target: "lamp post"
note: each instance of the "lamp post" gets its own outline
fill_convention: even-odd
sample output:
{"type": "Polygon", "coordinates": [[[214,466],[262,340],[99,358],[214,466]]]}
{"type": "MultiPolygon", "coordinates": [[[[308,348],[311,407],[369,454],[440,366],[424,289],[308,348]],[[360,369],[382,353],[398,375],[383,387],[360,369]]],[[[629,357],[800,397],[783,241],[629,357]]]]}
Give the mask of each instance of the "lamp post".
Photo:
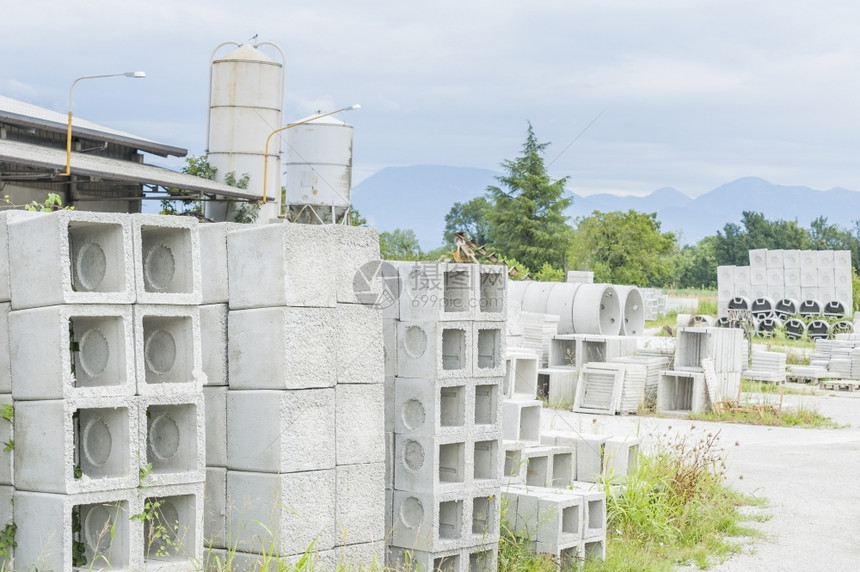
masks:
{"type": "Polygon", "coordinates": [[[119,77],[121,76],[135,78],[146,78],[145,72],[139,71],[129,72],[91,75],[79,77],[73,81],[70,87],[69,94],[68,120],[67,127],[66,154],[66,164],[65,171],[58,174],[61,176],[69,176],[71,173],[70,169],[72,134],[72,120],[73,116],[72,112],[73,92],[75,86],[80,80],[113,77],[119,77]]]}
{"type": "Polygon", "coordinates": [[[283,131],[318,119],[346,111],[361,109],[359,103],[354,105],[323,113],[319,113],[301,120],[288,124],[272,131],[267,137],[265,146],[264,155],[263,185],[262,198],[262,204],[266,204],[267,202],[268,155],[269,144],[272,137],[276,134],[283,131]]]}

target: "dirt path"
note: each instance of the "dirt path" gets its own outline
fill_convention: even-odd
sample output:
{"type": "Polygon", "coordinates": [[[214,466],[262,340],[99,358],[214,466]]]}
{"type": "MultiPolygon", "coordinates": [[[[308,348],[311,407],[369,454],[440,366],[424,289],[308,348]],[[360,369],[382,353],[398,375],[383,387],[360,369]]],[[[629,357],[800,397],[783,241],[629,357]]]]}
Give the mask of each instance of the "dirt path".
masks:
{"type": "Polygon", "coordinates": [[[721,440],[727,452],[728,480],[737,489],[767,498],[768,508],[752,511],[772,515],[769,521],[753,524],[767,536],[744,551],[711,569],[718,571],[848,571],[860,569],[860,427],[860,392],[851,394],[833,393],[811,396],[785,396],[786,407],[802,403],[850,427],[841,429],[799,429],[696,422],[645,417],[618,417],[581,415],[544,409],[543,426],[548,428],[615,435],[637,434],[645,438],[667,431],[690,431],[694,425],[696,430],[720,431],[721,440]]]}

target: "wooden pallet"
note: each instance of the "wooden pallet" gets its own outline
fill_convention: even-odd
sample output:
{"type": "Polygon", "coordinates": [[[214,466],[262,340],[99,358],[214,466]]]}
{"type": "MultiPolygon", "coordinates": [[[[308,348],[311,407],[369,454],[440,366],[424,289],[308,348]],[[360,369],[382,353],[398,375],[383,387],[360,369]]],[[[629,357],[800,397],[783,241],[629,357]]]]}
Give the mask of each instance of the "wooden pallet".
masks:
{"type": "Polygon", "coordinates": [[[834,391],[838,391],[853,392],[857,390],[860,383],[854,381],[836,380],[819,381],[819,388],[822,389],[834,391]]]}
{"type": "Polygon", "coordinates": [[[736,401],[721,401],[713,402],[712,406],[717,414],[734,412],[739,413],[757,413],[763,420],[765,411],[769,411],[775,413],[781,409],[782,403],[782,395],[779,404],[758,404],[742,406],[736,401]]]}

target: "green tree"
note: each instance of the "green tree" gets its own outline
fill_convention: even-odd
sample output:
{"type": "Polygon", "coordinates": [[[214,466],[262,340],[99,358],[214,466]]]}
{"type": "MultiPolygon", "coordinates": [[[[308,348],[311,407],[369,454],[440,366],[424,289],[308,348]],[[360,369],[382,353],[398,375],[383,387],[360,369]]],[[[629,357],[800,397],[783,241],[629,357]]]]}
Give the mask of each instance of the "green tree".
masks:
{"type": "Polygon", "coordinates": [[[677,288],[717,288],[716,236],[708,236],[699,241],[696,245],[684,245],[677,254],[675,275],[677,288]]]}
{"type": "Polygon", "coordinates": [[[487,213],[491,207],[489,200],[483,196],[479,196],[465,203],[456,202],[445,217],[444,243],[452,250],[456,245],[454,233],[462,232],[479,245],[484,245],[488,243],[490,230],[487,213]]]}
{"type": "Polygon", "coordinates": [[[729,223],[724,226],[722,231],[717,231],[715,249],[716,260],[719,265],[738,265],[743,266],[749,264],[749,250],[756,249],[807,249],[812,248],[809,231],[800,226],[797,221],[788,221],[782,220],[770,221],[761,213],[750,211],[743,211],[741,225],[729,223]]]}
{"type": "Polygon", "coordinates": [[[567,177],[552,181],[547,173],[542,154],[549,143],[538,143],[530,122],[521,157],[501,163],[507,174],[497,177],[500,186],[489,186],[487,190],[492,205],[485,215],[489,224],[488,238],[496,250],[506,257],[513,257],[530,268],[540,268],[546,263],[558,267],[564,267],[566,254],[571,238],[571,231],[563,211],[572,203],[572,199],[563,197],[567,177]]]}
{"type": "Polygon", "coordinates": [[[662,233],[655,213],[647,214],[630,210],[626,212],[618,211],[604,213],[596,210],[591,216],[578,219],[568,259],[570,268],[594,271],[595,281],[642,286],[662,286],[671,280],[674,268],[675,238],[674,233],[662,233]]]}
{"type": "Polygon", "coordinates": [[[392,231],[387,231],[379,233],[380,250],[381,258],[388,260],[403,260],[410,261],[423,259],[423,255],[416,235],[414,231],[410,229],[401,229],[397,228],[392,231]]]}

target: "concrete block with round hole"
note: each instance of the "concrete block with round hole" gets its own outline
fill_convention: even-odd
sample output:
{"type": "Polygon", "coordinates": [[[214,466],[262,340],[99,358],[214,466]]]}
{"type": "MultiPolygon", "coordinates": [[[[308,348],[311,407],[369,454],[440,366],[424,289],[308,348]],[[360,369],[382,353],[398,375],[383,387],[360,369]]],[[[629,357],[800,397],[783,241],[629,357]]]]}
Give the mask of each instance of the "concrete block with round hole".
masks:
{"type": "Polygon", "coordinates": [[[309,471],[279,474],[227,470],[227,496],[231,503],[228,509],[228,536],[237,551],[257,551],[261,545],[276,554],[283,556],[302,554],[310,547],[320,552],[332,549],[335,544],[336,482],[334,469],[318,471],[309,471]]]}
{"type": "Polygon", "coordinates": [[[331,387],[336,383],[338,337],[345,334],[338,328],[336,308],[288,307],[273,307],[230,311],[228,319],[229,380],[231,389],[260,390],[301,389],[331,387]]]}
{"type": "MultiPolygon", "coordinates": [[[[228,390],[227,395],[227,467],[235,470],[277,473],[329,469],[335,466],[335,438],[336,432],[335,409],[335,388],[289,391],[244,391],[228,390]]],[[[382,421],[381,417],[374,420],[379,426],[377,461],[384,460],[382,421]]]]}
{"type": "Polygon", "coordinates": [[[498,567],[498,543],[489,543],[463,549],[459,549],[429,552],[418,550],[394,547],[388,547],[388,554],[387,563],[389,567],[399,570],[407,569],[446,572],[495,572],[498,567]]]}
{"type": "Polygon", "coordinates": [[[79,304],[43,307],[9,312],[10,350],[15,357],[11,363],[13,397],[17,400],[47,400],[71,397],[103,397],[133,395],[136,389],[132,305],[88,305],[79,304]]]}
{"type": "Polygon", "coordinates": [[[474,351],[472,322],[399,322],[397,332],[396,371],[397,377],[435,379],[471,376],[474,351]]]}
{"type": "Polygon", "coordinates": [[[204,504],[204,482],[142,488],[138,491],[141,507],[139,514],[152,515],[151,519],[144,518],[142,525],[143,541],[141,545],[144,570],[185,570],[189,571],[198,569],[205,548],[203,542],[204,504]]]}
{"type": "Polygon", "coordinates": [[[6,444],[10,443],[14,444],[14,409],[12,396],[8,394],[0,394],[0,444],[3,444],[3,448],[0,448],[0,485],[12,485],[14,476],[14,448],[7,450],[6,444]]]}
{"type": "Polygon", "coordinates": [[[197,305],[201,303],[201,280],[200,247],[197,220],[189,217],[142,214],[132,214],[131,218],[134,244],[135,262],[134,266],[136,301],[143,304],[164,304],[197,305]]]}
{"type": "Polygon", "coordinates": [[[139,520],[129,519],[132,515],[141,513],[142,507],[136,487],[115,491],[75,494],[57,494],[16,490],[14,498],[14,521],[17,525],[15,555],[15,568],[21,570],[49,570],[100,569],[108,566],[116,570],[137,570],[143,565],[143,528],[139,520]],[[73,564],[73,553],[81,547],[86,561],[86,565],[77,567],[73,564]],[[80,524],[80,534],[73,534],[73,520],[80,524]]]}
{"type": "MultiPolygon", "coordinates": [[[[0,303],[0,394],[7,394],[11,393],[11,353],[9,335],[9,316],[11,308],[11,304],[7,302],[0,303]]],[[[2,250],[0,252],[0,259],[3,255],[2,250]]],[[[0,243],[0,248],[2,248],[2,243],[0,243]]]]}
{"type": "Polygon", "coordinates": [[[466,457],[470,443],[465,440],[456,440],[415,435],[406,436],[395,434],[394,463],[394,489],[399,490],[413,491],[433,494],[458,491],[467,487],[472,482],[472,476],[469,472],[466,457]]]}
{"type": "Polygon", "coordinates": [[[9,257],[9,274],[12,308],[19,309],[60,304],[132,304],[136,299],[134,276],[132,227],[129,215],[121,214],[61,210],[52,213],[10,218],[7,225],[9,250],[16,255],[9,257]]]}
{"type": "Polygon", "coordinates": [[[197,225],[199,239],[201,286],[201,299],[200,304],[226,304],[229,299],[229,280],[227,256],[227,233],[231,230],[246,228],[243,224],[226,222],[199,224],[197,225]]]}
{"type": "Polygon", "coordinates": [[[139,304],[134,306],[134,326],[136,347],[137,377],[137,394],[144,395],[192,394],[199,393],[205,381],[202,365],[201,338],[198,306],[168,306],[139,304]]]}
{"type": "Polygon", "coordinates": [[[227,334],[228,330],[228,306],[225,304],[199,305],[199,316],[201,351],[202,370],[205,375],[206,385],[213,386],[228,386],[228,364],[227,360],[228,352],[227,334]]]}
{"type": "Polygon", "coordinates": [[[383,345],[382,324],[382,314],[376,306],[367,306],[359,304],[338,304],[336,308],[336,316],[338,332],[336,353],[337,367],[337,384],[381,384],[385,375],[384,366],[385,358],[383,345]]]}
{"type": "Polygon", "coordinates": [[[140,464],[142,471],[140,482],[142,486],[156,486],[203,482],[205,478],[205,415],[203,394],[186,395],[145,396],[137,398],[140,423],[138,445],[141,455],[140,464]]]}
{"type": "Polygon", "coordinates": [[[333,307],[336,302],[336,274],[332,269],[335,265],[334,235],[323,226],[291,223],[247,227],[229,232],[227,236],[230,298],[229,302],[231,310],[279,306],[333,307]]]}
{"type": "Polygon", "coordinates": [[[71,494],[80,492],[105,491],[136,487],[138,483],[138,412],[133,398],[115,397],[111,398],[88,398],[57,400],[19,401],[15,403],[14,418],[15,445],[14,485],[20,490],[71,494]]]}
{"type": "Polygon", "coordinates": [[[443,494],[434,494],[394,490],[392,498],[393,524],[389,542],[390,546],[423,551],[438,552],[498,542],[498,524],[499,506],[496,502],[500,497],[498,488],[462,490],[443,494]],[[489,502],[482,502],[485,497],[489,502]]]}
{"type": "Polygon", "coordinates": [[[480,292],[475,288],[476,274],[475,265],[438,262],[402,262],[396,264],[400,273],[399,312],[401,321],[453,321],[474,320],[480,303],[480,292]]]}
{"type": "Polygon", "coordinates": [[[384,541],[386,533],[384,526],[385,491],[384,470],[384,463],[367,463],[361,464],[340,465],[336,467],[336,512],[335,516],[336,532],[335,542],[337,546],[384,541]]]}
{"type": "Polygon", "coordinates": [[[467,413],[468,393],[475,391],[473,383],[466,379],[452,379],[441,382],[425,379],[395,378],[394,389],[394,430],[401,435],[415,434],[429,437],[450,435],[465,438],[468,421],[467,413]]]}
{"type": "MultiPolygon", "coordinates": [[[[336,447],[336,465],[383,462],[385,453],[384,434],[384,386],[380,384],[365,385],[361,384],[338,384],[334,389],[336,405],[334,426],[336,447]]],[[[307,437],[316,447],[321,435],[328,434],[329,428],[321,428],[314,434],[307,437]]]]}
{"type": "Polygon", "coordinates": [[[474,322],[472,340],[473,345],[472,352],[473,359],[472,366],[472,377],[495,377],[505,375],[506,367],[506,346],[504,322],[474,322]]]}

